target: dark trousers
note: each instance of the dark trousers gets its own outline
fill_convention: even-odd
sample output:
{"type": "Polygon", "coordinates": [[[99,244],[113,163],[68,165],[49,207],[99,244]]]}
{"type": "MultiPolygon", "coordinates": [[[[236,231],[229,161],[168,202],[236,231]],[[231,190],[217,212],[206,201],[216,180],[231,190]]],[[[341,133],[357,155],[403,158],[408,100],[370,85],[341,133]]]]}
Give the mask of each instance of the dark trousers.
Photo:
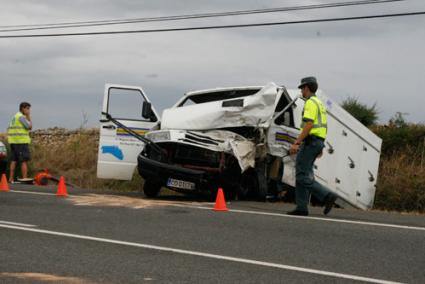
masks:
{"type": "Polygon", "coordinates": [[[315,160],[322,151],[324,144],[323,140],[309,136],[300,147],[296,160],[296,200],[297,210],[304,211],[308,211],[308,205],[310,197],[310,194],[312,194],[321,201],[324,201],[326,195],[330,193],[328,189],[315,181],[313,168],[315,160]]]}
{"type": "Polygon", "coordinates": [[[2,174],[6,174],[7,166],[7,160],[0,160],[0,175],[2,174]]]}

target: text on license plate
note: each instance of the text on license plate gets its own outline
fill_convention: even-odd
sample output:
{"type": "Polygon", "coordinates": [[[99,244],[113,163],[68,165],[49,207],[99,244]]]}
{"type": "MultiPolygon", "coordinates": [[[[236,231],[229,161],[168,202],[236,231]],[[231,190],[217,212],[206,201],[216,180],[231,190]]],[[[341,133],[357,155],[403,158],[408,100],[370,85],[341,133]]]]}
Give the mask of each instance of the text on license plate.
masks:
{"type": "Polygon", "coordinates": [[[167,186],[184,189],[195,189],[195,183],[185,181],[181,180],[173,179],[174,178],[169,178],[167,182],[167,186]]]}

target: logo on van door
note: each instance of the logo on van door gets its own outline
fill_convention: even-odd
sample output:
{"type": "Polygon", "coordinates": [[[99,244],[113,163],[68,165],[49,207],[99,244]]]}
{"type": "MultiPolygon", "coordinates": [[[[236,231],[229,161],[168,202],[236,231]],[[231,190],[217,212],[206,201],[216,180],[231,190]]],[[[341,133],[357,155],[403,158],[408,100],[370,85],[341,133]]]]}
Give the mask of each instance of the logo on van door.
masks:
{"type": "Polygon", "coordinates": [[[110,154],[117,158],[117,159],[122,160],[123,160],[124,156],[122,150],[117,146],[114,145],[110,146],[101,146],[102,154],[110,154]]]}

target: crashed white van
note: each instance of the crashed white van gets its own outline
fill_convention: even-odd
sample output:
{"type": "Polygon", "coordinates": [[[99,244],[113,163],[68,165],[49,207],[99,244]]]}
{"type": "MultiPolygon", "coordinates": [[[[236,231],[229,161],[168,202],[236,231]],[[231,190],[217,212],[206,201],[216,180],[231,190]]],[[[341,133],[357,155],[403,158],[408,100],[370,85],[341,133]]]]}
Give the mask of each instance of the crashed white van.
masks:
{"type": "MultiPolygon", "coordinates": [[[[288,156],[288,149],[298,135],[304,101],[300,96],[299,90],[288,90],[284,87],[270,83],[264,86],[221,88],[188,92],[171,108],[164,110],[161,120],[141,88],[106,84],[101,123],[97,174],[99,178],[131,179],[136,166],[139,173],[145,180],[143,190],[148,197],[157,196],[163,187],[185,192],[215,193],[220,186],[227,194],[240,197],[253,196],[263,198],[269,193],[295,186],[295,156],[288,156]]],[[[316,180],[338,195],[340,203],[348,203],[358,208],[367,209],[373,206],[380,154],[381,140],[331,99],[318,90],[317,95],[326,105],[328,113],[328,135],[323,156],[314,164],[316,180]]]]}

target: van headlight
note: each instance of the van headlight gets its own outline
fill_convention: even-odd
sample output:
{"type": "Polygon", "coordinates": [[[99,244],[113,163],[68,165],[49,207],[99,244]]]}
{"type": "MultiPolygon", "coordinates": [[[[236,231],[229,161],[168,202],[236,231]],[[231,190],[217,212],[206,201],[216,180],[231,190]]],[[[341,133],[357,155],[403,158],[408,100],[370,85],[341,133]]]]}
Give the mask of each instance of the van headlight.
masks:
{"type": "Polygon", "coordinates": [[[151,132],[146,134],[146,138],[154,142],[162,141],[166,141],[170,140],[170,132],[168,131],[160,131],[156,132],[151,132]]]}

